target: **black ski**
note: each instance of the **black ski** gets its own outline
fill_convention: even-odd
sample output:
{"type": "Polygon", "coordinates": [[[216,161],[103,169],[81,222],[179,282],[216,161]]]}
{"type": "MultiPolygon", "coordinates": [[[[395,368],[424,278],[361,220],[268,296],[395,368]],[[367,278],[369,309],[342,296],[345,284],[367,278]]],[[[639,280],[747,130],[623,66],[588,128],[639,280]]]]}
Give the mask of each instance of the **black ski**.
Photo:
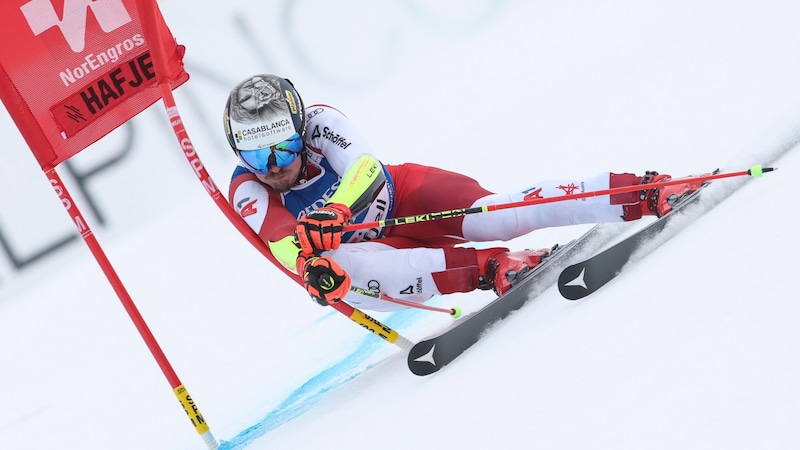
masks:
{"type": "Polygon", "coordinates": [[[597,250],[622,232],[620,228],[607,225],[596,225],[583,235],[567,244],[556,247],[550,255],[522,278],[507,292],[481,309],[462,318],[448,329],[435,336],[419,342],[413,346],[408,355],[407,360],[409,368],[416,375],[428,375],[436,372],[455,359],[479,340],[492,325],[503,319],[556,282],[558,272],[579,257],[597,250]]]}
{"type": "MultiPolygon", "coordinates": [[[[562,271],[558,280],[558,289],[563,297],[570,300],[582,299],[596,291],[619,275],[636,251],[653,241],[654,237],[662,232],[669,223],[675,218],[683,216],[688,206],[695,204],[700,197],[702,191],[708,184],[706,183],[690,195],[683,199],[667,214],[648,225],[639,231],[586,260],[571,265],[562,271]]],[[[672,235],[657,244],[660,245],[672,235]]]]}
{"type": "MultiPolygon", "coordinates": [[[[701,193],[709,183],[705,183],[699,189],[676,204],[670,212],[639,231],[586,260],[578,263],[573,262],[602,248],[621,234],[627,227],[623,224],[598,224],[576,240],[558,248],[536,268],[527,274],[504,295],[491,302],[481,309],[461,319],[448,329],[435,336],[419,342],[410,349],[407,359],[410,370],[417,375],[433,374],[451,362],[482,338],[489,328],[540,294],[557,281],[561,294],[570,299],[579,299],[595,291],[617,276],[638,250],[643,250],[645,243],[661,244],[683,228],[673,227],[657,240],[652,238],[664,231],[667,224],[677,217],[697,218],[734,191],[730,189],[725,195],[715,191],[714,204],[698,203],[701,193]]],[[[775,169],[763,168],[759,165],[756,172],[746,174],[754,177],[775,169]]]]}

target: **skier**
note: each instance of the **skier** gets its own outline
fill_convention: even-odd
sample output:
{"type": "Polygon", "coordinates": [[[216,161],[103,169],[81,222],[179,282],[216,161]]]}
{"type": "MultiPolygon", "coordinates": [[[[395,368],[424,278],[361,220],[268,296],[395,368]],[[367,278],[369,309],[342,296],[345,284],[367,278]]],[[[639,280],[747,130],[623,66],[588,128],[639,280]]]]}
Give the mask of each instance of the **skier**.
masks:
{"type": "Polygon", "coordinates": [[[406,306],[349,290],[352,285],[408,302],[422,303],[437,295],[491,288],[500,296],[510,288],[515,275],[531,269],[550,253],[546,250],[513,251],[499,247],[479,249],[455,245],[484,241],[508,240],[541,228],[589,223],[632,221],[647,215],[661,216],[669,211],[674,200],[699,188],[699,181],[650,189],[646,184],[670,179],[669,175],[606,172],[590,178],[541,181],[521,191],[504,194],[491,193],[470,177],[438,168],[409,163],[397,165],[382,164],[348,118],[333,107],[317,104],[306,107],[290,80],[276,76],[261,74],[246,78],[231,91],[223,115],[226,138],[240,162],[234,170],[229,191],[229,203],[267,245],[272,256],[303,286],[317,303],[323,305],[344,300],[357,308],[389,312],[406,306]],[[344,232],[345,225],[464,208],[512,202],[530,198],[558,196],[574,189],[589,191],[641,184],[643,189],[635,192],[537,205],[389,227],[344,232]]]}

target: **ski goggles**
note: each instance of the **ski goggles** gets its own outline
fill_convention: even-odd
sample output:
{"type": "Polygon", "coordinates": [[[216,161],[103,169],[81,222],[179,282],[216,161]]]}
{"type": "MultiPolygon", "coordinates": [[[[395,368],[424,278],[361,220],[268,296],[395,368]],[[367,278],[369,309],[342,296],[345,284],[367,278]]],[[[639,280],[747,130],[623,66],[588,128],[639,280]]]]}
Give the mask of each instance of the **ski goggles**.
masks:
{"type": "Polygon", "coordinates": [[[258,149],[248,150],[237,150],[236,153],[240,160],[251,172],[259,174],[266,174],[271,168],[276,166],[282,168],[287,167],[295,161],[304,147],[302,137],[298,132],[287,139],[272,146],[258,149]]]}

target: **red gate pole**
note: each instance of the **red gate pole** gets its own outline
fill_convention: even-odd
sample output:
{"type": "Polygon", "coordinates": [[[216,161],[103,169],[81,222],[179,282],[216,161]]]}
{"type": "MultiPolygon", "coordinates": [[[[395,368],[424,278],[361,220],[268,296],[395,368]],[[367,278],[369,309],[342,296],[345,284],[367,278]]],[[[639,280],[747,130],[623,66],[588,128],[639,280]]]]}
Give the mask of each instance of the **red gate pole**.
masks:
{"type": "Polygon", "coordinates": [[[211,433],[208,425],[186,389],[182,384],[149,328],[144,320],[115,270],[111,264],[92,231],[54,168],[44,170],[45,175],[58,196],[71,219],[119,298],[122,304],[162,371],[198,433],[203,439],[210,450],[215,450],[219,448],[219,444],[211,433]]]}

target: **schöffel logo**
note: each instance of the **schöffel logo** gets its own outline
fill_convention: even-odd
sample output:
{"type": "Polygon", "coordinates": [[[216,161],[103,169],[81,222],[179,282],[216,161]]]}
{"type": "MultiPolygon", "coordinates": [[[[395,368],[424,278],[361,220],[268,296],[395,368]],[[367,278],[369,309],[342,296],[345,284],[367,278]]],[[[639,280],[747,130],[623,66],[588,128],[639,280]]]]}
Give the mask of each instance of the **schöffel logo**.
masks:
{"type": "Polygon", "coordinates": [[[73,52],[81,52],[85,48],[87,15],[90,8],[102,31],[108,33],[128,23],[132,20],[122,0],[64,0],[63,5],[62,20],[59,20],[59,15],[53,6],[50,0],[32,0],[20,7],[20,8],[35,36],[37,36],[53,27],[58,27],[73,52]]]}

